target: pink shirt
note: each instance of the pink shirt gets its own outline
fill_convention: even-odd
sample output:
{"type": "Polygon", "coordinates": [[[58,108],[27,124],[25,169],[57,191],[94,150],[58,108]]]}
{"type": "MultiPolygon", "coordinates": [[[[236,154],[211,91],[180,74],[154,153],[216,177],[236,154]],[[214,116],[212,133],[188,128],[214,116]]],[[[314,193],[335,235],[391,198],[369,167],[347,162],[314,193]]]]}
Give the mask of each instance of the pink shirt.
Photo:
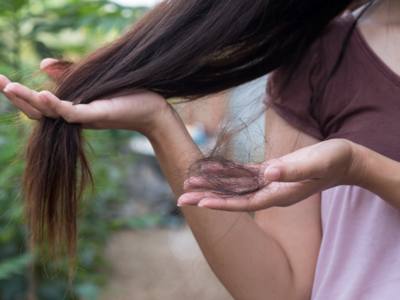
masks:
{"type": "MultiPolygon", "coordinates": [[[[395,160],[400,161],[400,76],[394,73],[370,48],[357,27],[351,38],[343,61],[338,71],[330,81],[324,93],[310,112],[310,103],[321,89],[338,56],[344,37],[355,19],[350,12],[346,12],[343,16],[327,29],[324,35],[315,42],[303,59],[284,92],[274,102],[268,95],[265,99],[280,116],[297,128],[319,139],[346,138],[369,148],[395,160]]],[[[321,209],[323,237],[318,260],[312,294],[312,300],[400,300],[400,212],[369,191],[353,186],[340,186],[323,192],[321,209]]],[[[274,75],[272,73],[268,84],[273,88],[274,75]]]]}
{"type": "Polygon", "coordinates": [[[312,300],[400,300],[400,213],[377,196],[366,190],[355,186],[339,186],[323,192],[322,197],[322,207],[321,212],[322,216],[323,238],[317,265],[312,295],[312,300]]]}

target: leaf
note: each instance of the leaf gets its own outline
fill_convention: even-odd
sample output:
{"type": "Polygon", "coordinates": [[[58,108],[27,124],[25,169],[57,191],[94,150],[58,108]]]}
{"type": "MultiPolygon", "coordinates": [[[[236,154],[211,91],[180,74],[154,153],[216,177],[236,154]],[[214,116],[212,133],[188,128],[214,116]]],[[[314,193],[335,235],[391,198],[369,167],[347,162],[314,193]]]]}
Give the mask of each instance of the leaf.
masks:
{"type": "Polygon", "coordinates": [[[27,268],[31,262],[32,257],[30,253],[28,253],[21,256],[15,258],[9,259],[1,263],[0,264],[0,280],[12,278],[10,277],[16,274],[20,275],[24,274],[27,268]]]}

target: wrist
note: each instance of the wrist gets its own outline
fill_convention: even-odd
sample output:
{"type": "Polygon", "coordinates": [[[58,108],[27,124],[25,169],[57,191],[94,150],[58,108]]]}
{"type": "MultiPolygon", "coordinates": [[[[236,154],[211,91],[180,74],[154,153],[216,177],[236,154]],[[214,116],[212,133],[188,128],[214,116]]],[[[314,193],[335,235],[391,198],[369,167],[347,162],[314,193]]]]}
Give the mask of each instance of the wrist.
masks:
{"type": "Polygon", "coordinates": [[[347,175],[348,179],[346,184],[359,186],[363,188],[366,184],[368,176],[368,163],[370,159],[371,154],[369,149],[353,142],[348,141],[350,145],[352,154],[348,169],[347,175]]]}
{"type": "Polygon", "coordinates": [[[178,132],[187,132],[186,128],[181,119],[179,115],[174,108],[169,104],[168,107],[161,113],[156,122],[154,122],[152,127],[144,134],[151,142],[164,141],[169,135],[174,134],[178,134],[178,132]]]}
{"type": "Polygon", "coordinates": [[[357,181],[355,185],[359,186],[375,194],[399,210],[400,210],[400,191],[398,187],[400,184],[400,163],[382,155],[374,151],[360,145],[355,148],[357,155],[357,160],[358,168],[357,181]]]}
{"type": "Polygon", "coordinates": [[[142,130],[140,133],[147,137],[150,141],[156,139],[162,135],[168,129],[171,122],[174,123],[176,118],[175,115],[175,111],[168,103],[159,113],[155,119],[155,120],[151,121],[151,124],[147,125],[146,126],[146,130],[142,130]]]}
{"type": "Polygon", "coordinates": [[[182,189],[184,180],[187,179],[187,171],[194,161],[202,157],[202,153],[191,137],[177,112],[172,108],[159,118],[157,123],[152,128],[145,136],[148,138],[154,150],[156,156],[167,179],[177,198],[183,193],[182,189]]]}

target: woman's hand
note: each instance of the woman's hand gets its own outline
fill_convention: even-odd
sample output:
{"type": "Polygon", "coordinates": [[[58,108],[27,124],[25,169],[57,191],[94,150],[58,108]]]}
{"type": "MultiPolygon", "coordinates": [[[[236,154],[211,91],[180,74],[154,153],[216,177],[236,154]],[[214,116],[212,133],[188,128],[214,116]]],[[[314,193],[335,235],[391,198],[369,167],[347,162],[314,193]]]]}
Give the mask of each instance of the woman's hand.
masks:
{"type": "MultiPolygon", "coordinates": [[[[121,129],[137,131],[145,135],[150,134],[151,130],[155,127],[166,114],[172,110],[171,106],[166,102],[164,98],[155,93],[143,90],[137,91],[129,95],[118,96],[108,99],[97,100],[87,104],[82,104],[74,105],[68,101],[62,101],[48,91],[36,92],[18,83],[12,83],[4,76],[0,75],[0,91],[19,109],[30,119],[38,120],[44,115],[50,118],[57,118],[61,117],[70,123],[79,123],[83,124],[83,128],[90,129],[121,129]]],[[[41,67],[47,75],[56,80],[64,70],[56,67],[52,68],[51,66],[56,61],[52,59],[46,59],[41,62],[41,67]]]]}
{"type": "MultiPolygon", "coordinates": [[[[207,190],[210,186],[206,179],[199,177],[192,177],[186,180],[184,188],[188,190],[202,190],[198,192],[190,192],[181,196],[178,201],[179,206],[196,205],[208,208],[231,211],[254,211],[276,206],[287,206],[292,205],[317,193],[338,185],[359,185],[363,179],[363,169],[357,158],[358,152],[357,145],[349,141],[341,139],[332,139],[304,148],[274,160],[266,161],[259,166],[259,171],[264,175],[268,185],[256,193],[245,196],[223,197],[207,190]]],[[[213,173],[213,175],[224,175],[224,168],[213,165],[202,171],[213,173]]],[[[236,183],[240,186],[241,178],[226,179],[227,183],[232,184],[236,183]]]]}

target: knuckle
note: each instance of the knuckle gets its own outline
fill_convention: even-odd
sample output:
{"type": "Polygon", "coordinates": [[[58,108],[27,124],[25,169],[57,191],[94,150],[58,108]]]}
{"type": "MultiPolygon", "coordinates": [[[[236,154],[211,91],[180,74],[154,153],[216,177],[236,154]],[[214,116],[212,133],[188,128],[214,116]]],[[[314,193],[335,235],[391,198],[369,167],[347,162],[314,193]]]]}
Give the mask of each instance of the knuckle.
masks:
{"type": "Polygon", "coordinates": [[[68,123],[76,123],[76,119],[73,114],[69,113],[63,117],[68,123]]]}
{"type": "Polygon", "coordinates": [[[61,116],[65,121],[70,122],[68,119],[69,119],[69,116],[65,114],[62,114],[62,108],[60,107],[60,103],[56,103],[51,106],[50,107],[53,112],[53,115],[56,115],[57,117],[61,116]]]}
{"type": "Polygon", "coordinates": [[[76,110],[72,108],[67,106],[68,105],[63,105],[61,101],[57,101],[59,102],[53,107],[53,110],[57,115],[62,117],[66,122],[71,123],[79,123],[78,116],[77,118],[76,110]]]}
{"type": "Polygon", "coordinates": [[[329,161],[327,162],[325,162],[321,163],[320,168],[320,172],[324,174],[324,173],[328,173],[328,172],[333,170],[334,169],[336,165],[335,162],[329,161]]]}
{"type": "Polygon", "coordinates": [[[252,196],[254,197],[250,197],[248,201],[244,207],[242,209],[243,211],[248,212],[254,211],[257,210],[262,209],[262,207],[264,203],[265,199],[263,197],[262,199],[252,196]]]}
{"type": "Polygon", "coordinates": [[[49,112],[43,112],[43,116],[44,115],[49,118],[53,119],[57,119],[58,116],[56,114],[49,112]]]}
{"type": "Polygon", "coordinates": [[[302,170],[298,167],[296,166],[294,167],[293,167],[291,171],[291,175],[294,179],[301,178],[303,174],[302,170]]]}
{"type": "Polygon", "coordinates": [[[56,104],[51,107],[52,110],[58,114],[59,114],[59,103],[56,104]]]}
{"type": "Polygon", "coordinates": [[[30,114],[26,114],[26,117],[31,120],[36,120],[39,119],[35,116],[30,114]]]}

